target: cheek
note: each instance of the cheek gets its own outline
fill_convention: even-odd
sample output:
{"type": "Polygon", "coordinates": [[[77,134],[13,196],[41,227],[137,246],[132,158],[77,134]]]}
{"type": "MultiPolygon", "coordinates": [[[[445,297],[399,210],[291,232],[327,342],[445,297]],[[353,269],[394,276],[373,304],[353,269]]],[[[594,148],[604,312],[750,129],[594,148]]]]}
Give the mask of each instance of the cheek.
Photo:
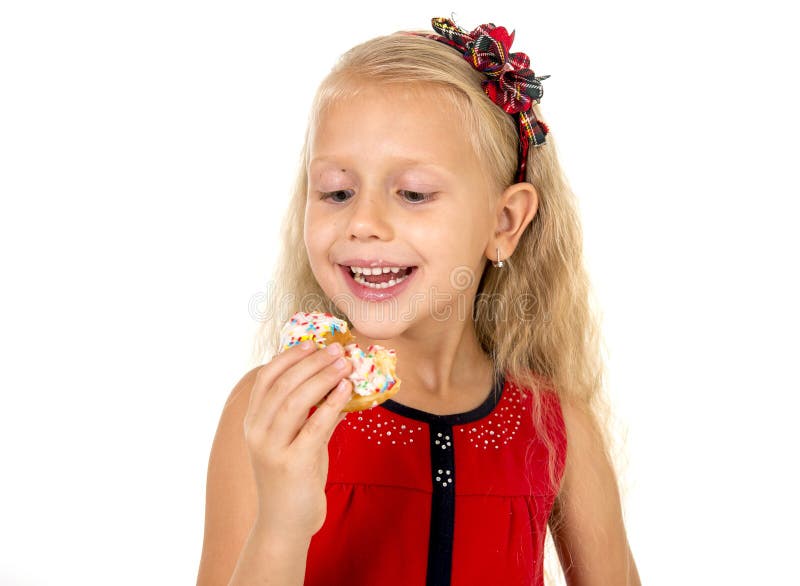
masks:
{"type": "Polygon", "coordinates": [[[306,206],[304,221],[304,233],[313,235],[318,240],[325,234],[329,235],[334,232],[340,221],[337,214],[327,213],[321,204],[314,204],[306,206]]]}
{"type": "Polygon", "coordinates": [[[474,246],[474,237],[475,231],[474,226],[464,222],[463,218],[453,215],[449,219],[446,215],[434,222],[429,223],[424,226],[414,226],[409,229],[414,235],[415,242],[421,243],[422,251],[427,251],[428,255],[440,259],[452,259],[462,257],[470,252],[474,246]]]}
{"type": "Polygon", "coordinates": [[[326,249],[319,233],[312,230],[305,233],[305,242],[306,250],[312,268],[316,271],[322,262],[323,263],[326,256],[326,249]]]}
{"type": "Polygon", "coordinates": [[[309,205],[307,202],[304,218],[304,237],[307,243],[311,243],[315,239],[319,231],[320,221],[319,214],[314,205],[309,205]]]}
{"type": "Polygon", "coordinates": [[[317,234],[307,222],[304,226],[304,238],[303,238],[307,254],[313,268],[317,249],[318,249],[317,234]]]}
{"type": "Polygon", "coordinates": [[[313,217],[307,216],[304,226],[304,241],[307,253],[312,267],[315,271],[329,263],[331,249],[336,241],[336,227],[334,222],[315,222],[313,217]]]}

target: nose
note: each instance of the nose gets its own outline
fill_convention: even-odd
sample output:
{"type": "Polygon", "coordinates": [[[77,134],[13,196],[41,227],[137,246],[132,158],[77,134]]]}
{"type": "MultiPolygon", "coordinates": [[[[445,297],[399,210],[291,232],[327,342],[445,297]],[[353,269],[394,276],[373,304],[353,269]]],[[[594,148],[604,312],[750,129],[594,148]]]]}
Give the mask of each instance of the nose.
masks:
{"type": "Polygon", "coordinates": [[[355,196],[349,210],[350,214],[347,224],[347,235],[348,239],[363,240],[377,239],[382,240],[392,240],[394,232],[385,196],[377,189],[363,190],[355,196]]]}

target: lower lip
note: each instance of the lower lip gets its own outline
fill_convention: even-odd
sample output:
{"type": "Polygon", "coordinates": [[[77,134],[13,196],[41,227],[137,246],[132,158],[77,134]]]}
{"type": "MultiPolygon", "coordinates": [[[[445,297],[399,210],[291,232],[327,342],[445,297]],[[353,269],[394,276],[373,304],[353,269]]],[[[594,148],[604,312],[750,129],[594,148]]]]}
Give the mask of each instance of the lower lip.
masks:
{"type": "Polygon", "coordinates": [[[362,285],[355,281],[348,266],[339,265],[350,288],[354,295],[360,299],[367,301],[379,302],[398,296],[407,286],[409,281],[413,279],[417,271],[417,267],[412,268],[411,273],[399,283],[393,286],[381,289],[375,289],[362,285]]]}

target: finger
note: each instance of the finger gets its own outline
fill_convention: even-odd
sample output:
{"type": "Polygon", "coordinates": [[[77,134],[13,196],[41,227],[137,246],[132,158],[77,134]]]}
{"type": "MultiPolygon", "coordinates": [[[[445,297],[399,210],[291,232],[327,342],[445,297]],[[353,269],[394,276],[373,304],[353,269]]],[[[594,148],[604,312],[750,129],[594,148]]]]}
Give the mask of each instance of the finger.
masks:
{"type": "MultiPolygon", "coordinates": [[[[349,413],[340,410],[340,412],[333,426],[325,439],[325,444],[329,443],[331,437],[337,426],[346,418],[349,413]]],[[[347,401],[345,401],[345,406],[349,400],[352,396],[352,382],[348,381],[350,388],[351,388],[350,393],[347,397],[347,401]]],[[[341,407],[344,408],[344,405],[341,407]]]]}
{"type": "Polygon", "coordinates": [[[275,356],[258,370],[252,391],[251,391],[248,409],[248,414],[253,413],[259,410],[260,404],[267,389],[271,387],[276,379],[287,369],[300,361],[307,356],[312,354],[316,347],[312,341],[305,341],[300,344],[291,347],[275,356]]]}
{"type": "Polygon", "coordinates": [[[313,450],[327,445],[337,425],[344,419],[342,410],[352,396],[352,382],[346,379],[337,386],[306,421],[295,438],[293,446],[300,450],[313,450]]]}
{"type": "MultiPolygon", "coordinates": [[[[279,375],[265,392],[256,410],[251,413],[250,424],[266,431],[272,426],[276,417],[276,413],[288,396],[309,379],[343,355],[343,350],[340,344],[336,343],[331,345],[324,349],[317,350],[291,366],[279,375]]],[[[331,382],[330,389],[336,383],[338,379],[331,382]]]]}
{"type": "Polygon", "coordinates": [[[351,362],[342,357],[314,375],[300,385],[292,392],[285,397],[272,421],[270,428],[270,441],[278,445],[289,445],[294,439],[308,417],[309,409],[318,403],[345,377],[349,375],[353,367],[351,362]]]}

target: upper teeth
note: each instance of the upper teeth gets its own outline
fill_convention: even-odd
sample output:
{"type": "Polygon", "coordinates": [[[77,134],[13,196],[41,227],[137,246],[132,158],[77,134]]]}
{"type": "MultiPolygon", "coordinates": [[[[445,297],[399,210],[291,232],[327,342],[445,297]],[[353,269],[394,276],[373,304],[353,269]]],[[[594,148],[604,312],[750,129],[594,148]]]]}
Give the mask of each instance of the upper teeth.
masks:
{"type": "Polygon", "coordinates": [[[372,268],[366,267],[357,267],[353,266],[349,268],[356,274],[371,275],[377,275],[383,273],[397,273],[401,271],[405,271],[407,267],[376,267],[372,268]]]}

